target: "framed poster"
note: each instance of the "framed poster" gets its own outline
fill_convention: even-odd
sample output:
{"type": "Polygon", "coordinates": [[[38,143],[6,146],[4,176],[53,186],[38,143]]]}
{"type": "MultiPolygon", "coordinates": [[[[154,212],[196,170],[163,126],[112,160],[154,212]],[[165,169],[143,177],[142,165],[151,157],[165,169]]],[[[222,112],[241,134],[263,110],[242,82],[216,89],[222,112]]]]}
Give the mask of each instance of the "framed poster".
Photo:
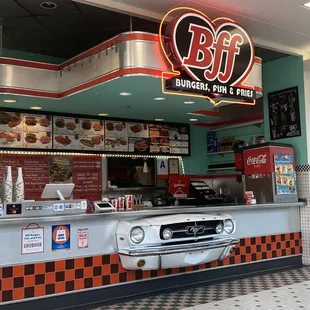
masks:
{"type": "Polygon", "coordinates": [[[270,129],[270,136],[271,140],[274,140],[292,137],[301,136],[300,111],[299,107],[299,103],[298,86],[282,90],[281,90],[268,94],[269,121],[270,129]]]}
{"type": "Polygon", "coordinates": [[[169,175],[179,175],[179,159],[177,158],[171,158],[169,159],[168,160],[168,171],[169,175]]]}

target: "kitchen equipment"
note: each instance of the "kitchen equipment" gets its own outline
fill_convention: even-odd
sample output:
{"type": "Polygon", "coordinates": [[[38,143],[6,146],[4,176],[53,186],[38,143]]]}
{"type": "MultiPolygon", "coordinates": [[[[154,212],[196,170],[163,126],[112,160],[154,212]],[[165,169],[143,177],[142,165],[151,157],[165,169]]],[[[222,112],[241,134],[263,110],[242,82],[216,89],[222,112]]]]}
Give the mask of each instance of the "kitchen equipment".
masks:
{"type": "Polygon", "coordinates": [[[160,206],[173,206],[175,202],[176,198],[175,200],[174,196],[168,193],[161,196],[158,196],[154,198],[153,206],[155,207],[160,206]]]}
{"type": "Polygon", "coordinates": [[[203,181],[191,181],[190,184],[190,197],[196,199],[196,203],[199,204],[214,204],[223,203],[224,199],[220,196],[208,185],[203,181]]]}

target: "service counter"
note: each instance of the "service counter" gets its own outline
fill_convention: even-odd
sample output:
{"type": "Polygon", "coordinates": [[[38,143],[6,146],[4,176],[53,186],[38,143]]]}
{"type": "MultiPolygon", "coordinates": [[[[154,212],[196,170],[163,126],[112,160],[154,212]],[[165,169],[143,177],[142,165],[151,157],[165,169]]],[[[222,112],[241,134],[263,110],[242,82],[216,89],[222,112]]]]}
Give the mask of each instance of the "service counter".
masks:
{"type": "Polygon", "coordinates": [[[300,207],[305,206],[303,202],[293,203],[244,205],[196,206],[168,207],[137,211],[67,215],[21,218],[0,218],[1,249],[0,254],[0,271],[2,275],[2,294],[0,295],[2,304],[7,303],[8,309],[14,309],[14,302],[31,299],[31,305],[34,309],[42,307],[42,301],[38,301],[37,297],[49,297],[44,304],[46,310],[62,306],[73,306],[81,302],[88,303],[150,292],[155,290],[172,288],[177,282],[180,286],[201,282],[217,282],[229,277],[234,278],[254,272],[265,272],[272,269],[301,266],[301,248],[300,207]],[[195,266],[155,270],[125,270],[120,261],[116,239],[116,231],[120,222],[174,214],[184,214],[184,218],[190,214],[204,214],[212,215],[227,214],[233,217],[236,222],[236,229],[233,237],[240,239],[233,253],[223,260],[195,266]],[[27,227],[43,235],[42,253],[21,254],[26,241],[24,231],[27,227]],[[70,237],[60,242],[55,242],[55,235],[65,233],[70,237]],[[76,297],[68,299],[60,298],[60,294],[74,292],[76,297]]]}

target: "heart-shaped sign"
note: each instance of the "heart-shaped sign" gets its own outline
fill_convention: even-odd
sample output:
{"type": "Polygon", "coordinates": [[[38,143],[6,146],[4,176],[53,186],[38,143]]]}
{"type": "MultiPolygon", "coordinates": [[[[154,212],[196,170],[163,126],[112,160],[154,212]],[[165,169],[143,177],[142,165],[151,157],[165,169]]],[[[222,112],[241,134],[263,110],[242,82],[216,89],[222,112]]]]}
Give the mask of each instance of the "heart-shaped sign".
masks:
{"type": "Polygon", "coordinates": [[[241,26],[226,18],[222,18],[212,21],[203,14],[196,12],[188,12],[173,20],[171,27],[166,28],[169,30],[168,37],[170,37],[170,55],[175,59],[171,59],[174,64],[177,63],[183,68],[192,79],[199,81],[207,81],[234,86],[240,85],[247,77],[253,67],[255,58],[253,42],[250,36],[241,26]]]}

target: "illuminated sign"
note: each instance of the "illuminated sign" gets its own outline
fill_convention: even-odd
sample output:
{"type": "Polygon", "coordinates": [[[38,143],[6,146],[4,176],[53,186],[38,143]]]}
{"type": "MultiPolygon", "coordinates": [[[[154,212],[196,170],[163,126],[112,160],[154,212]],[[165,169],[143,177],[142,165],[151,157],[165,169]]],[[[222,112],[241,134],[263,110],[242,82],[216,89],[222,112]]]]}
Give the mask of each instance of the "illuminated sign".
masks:
{"type": "Polygon", "coordinates": [[[219,18],[213,21],[201,12],[190,8],[176,8],[167,13],[162,22],[160,28],[160,43],[165,56],[171,66],[171,72],[163,72],[163,92],[170,94],[202,97],[206,98],[216,105],[224,101],[231,102],[249,104],[255,104],[256,93],[254,87],[248,86],[243,84],[253,67],[255,60],[255,54],[252,40],[248,33],[239,25],[230,19],[224,18],[219,18]],[[176,11],[180,12],[179,16],[173,19],[168,25],[165,32],[163,34],[163,24],[173,12],[175,16],[176,11]],[[221,98],[232,98],[239,101],[235,101],[221,98]]]}

